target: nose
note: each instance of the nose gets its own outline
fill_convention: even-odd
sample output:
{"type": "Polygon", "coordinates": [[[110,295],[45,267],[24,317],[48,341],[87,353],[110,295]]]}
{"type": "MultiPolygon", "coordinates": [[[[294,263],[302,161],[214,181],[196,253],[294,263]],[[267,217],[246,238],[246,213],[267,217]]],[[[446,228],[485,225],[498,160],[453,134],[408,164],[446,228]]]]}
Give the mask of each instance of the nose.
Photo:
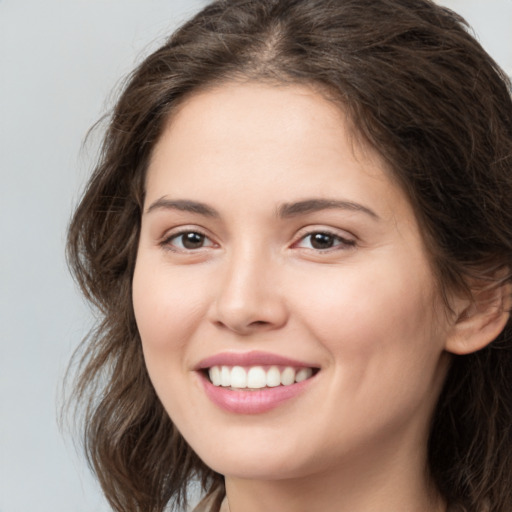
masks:
{"type": "Polygon", "coordinates": [[[284,326],[288,319],[288,312],[283,294],[283,289],[279,286],[281,269],[279,263],[260,251],[255,251],[250,249],[233,255],[225,261],[218,283],[215,297],[210,313],[210,320],[218,326],[227,329],[240,335],[248,335],[258,332],[278,329],[284,326]]]}

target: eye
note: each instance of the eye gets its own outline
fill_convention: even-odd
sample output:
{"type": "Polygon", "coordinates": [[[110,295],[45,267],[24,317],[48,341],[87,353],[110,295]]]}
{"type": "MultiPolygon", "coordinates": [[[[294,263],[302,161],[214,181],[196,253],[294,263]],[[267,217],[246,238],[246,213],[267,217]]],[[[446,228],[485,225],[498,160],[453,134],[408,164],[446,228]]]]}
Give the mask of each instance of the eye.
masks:
{"type": "Polygon", "coordinates": [[[200,232],[194,231],[183,231],[179,233],[171,235],[162,242],[162,245],[169,247],[174,250],[183,251],[191,251],[214,246],[214,244],[207,236],[200,232]]]}
{"type": "Polygon", "coordinates": [[[356,241],[352,240],[349,240],[329,232],[317,231],[308,234],[300,239],[295,247],[306,248],[317,250],[327,250],[335,248],[339,248],[341,249],[354,246],[356,241]]]}

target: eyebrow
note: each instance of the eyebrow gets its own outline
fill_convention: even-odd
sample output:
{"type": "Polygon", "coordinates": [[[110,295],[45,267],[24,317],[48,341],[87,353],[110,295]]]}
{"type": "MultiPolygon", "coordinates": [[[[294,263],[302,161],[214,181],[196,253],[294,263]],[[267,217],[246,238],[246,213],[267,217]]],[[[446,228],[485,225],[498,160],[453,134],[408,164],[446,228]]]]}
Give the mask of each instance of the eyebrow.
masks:
{"type": "Polygon", "coordinates": [[[146,213],[150,213],[152,211],[157,209],[174,210],[189,212],[194,213],[208,217],[216,218],[220,217],[219,213],[213,208],[203,203],[190,200],[172,200],[162,197],[154,202],[147,208],[146,213]]]}
{"type": "Polygon", "coordinates": [[[360,212],[364,213],[377,220],[380,218],[375,212],[367,207],[355,202],[344,200],[322,199],[313,198],[291,203],[284,203],[278,210],[278,216],[282,218],[288,218],[303,214],[307,214],[330,209],[339,209],[360,212]]]}
{"type": "MultiPolygon", "coordinates": [[[[288,218],[330,209],[339,209],[360,212],[364,213],[377,220],[381,218],[375,212],[367,207],[355,202],[345,200],[323,199],[313,198],[291,203],[285,203],[277,209],[277,216],[280,218],[288,218]]],[[[210,206],[204,203],[190,200],[172,200],[162,197],[154,202],[147,208],[146,213],[159,209],[184,211],[201,215],[213,218],[220,218],[219,212],[210,206]]]]}

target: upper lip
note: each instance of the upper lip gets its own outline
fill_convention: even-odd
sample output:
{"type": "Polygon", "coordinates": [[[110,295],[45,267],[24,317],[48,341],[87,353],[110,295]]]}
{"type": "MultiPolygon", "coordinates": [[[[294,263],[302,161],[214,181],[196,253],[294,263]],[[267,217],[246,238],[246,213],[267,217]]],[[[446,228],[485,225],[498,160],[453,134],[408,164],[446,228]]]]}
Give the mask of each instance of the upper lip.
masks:
{"type": "Polygon", "coordinates": [[[245,367],[254,366],[288,366],[298,368],[304,367],[311,368],[317,367],[316,365],[309,363],[293,359],[273,353],[257,351],[250,351],[248,352],[226,352],[213,355],[200,361],[195,368],[197,370],[203,370],[215,366],[241,366],[245,367]]]}

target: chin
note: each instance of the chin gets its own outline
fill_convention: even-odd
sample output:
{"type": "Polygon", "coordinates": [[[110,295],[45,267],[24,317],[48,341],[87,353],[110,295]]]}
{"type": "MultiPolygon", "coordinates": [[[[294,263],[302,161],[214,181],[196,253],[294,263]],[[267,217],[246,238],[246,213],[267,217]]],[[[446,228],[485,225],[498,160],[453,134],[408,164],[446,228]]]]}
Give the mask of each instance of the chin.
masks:
{"type": "Polygon", "coordinates": [[[240,457],[233,459],[226,459],[211,461],[211,463],[204,461],[209,467],[218,473],[229,477],[250,480],[263,480],[267,481],[276,480],[281,480],[291,478],[297,478],[307,475],[305,469],[298,467],[297,462],[290,463],[290,461],[277,459],[264,461],[260,459],[256,460],[246,459],[240,457]]]}
{"type": "Polygon", "coordinates": [[[211,444],[202,451],[200,447],[196,452],[206,465],[218,473],[227,476],[245,479],[266,480],[276,480],[301,477],[308,473],[311,468],[311,460],[309,463],[305,454],[299,459],[300,449],[280,442],[279,446],[271,442],[258,442],[247,440],[241,442],[229,442],[219,443],[220,449],[213,451],[211,444]]]}

